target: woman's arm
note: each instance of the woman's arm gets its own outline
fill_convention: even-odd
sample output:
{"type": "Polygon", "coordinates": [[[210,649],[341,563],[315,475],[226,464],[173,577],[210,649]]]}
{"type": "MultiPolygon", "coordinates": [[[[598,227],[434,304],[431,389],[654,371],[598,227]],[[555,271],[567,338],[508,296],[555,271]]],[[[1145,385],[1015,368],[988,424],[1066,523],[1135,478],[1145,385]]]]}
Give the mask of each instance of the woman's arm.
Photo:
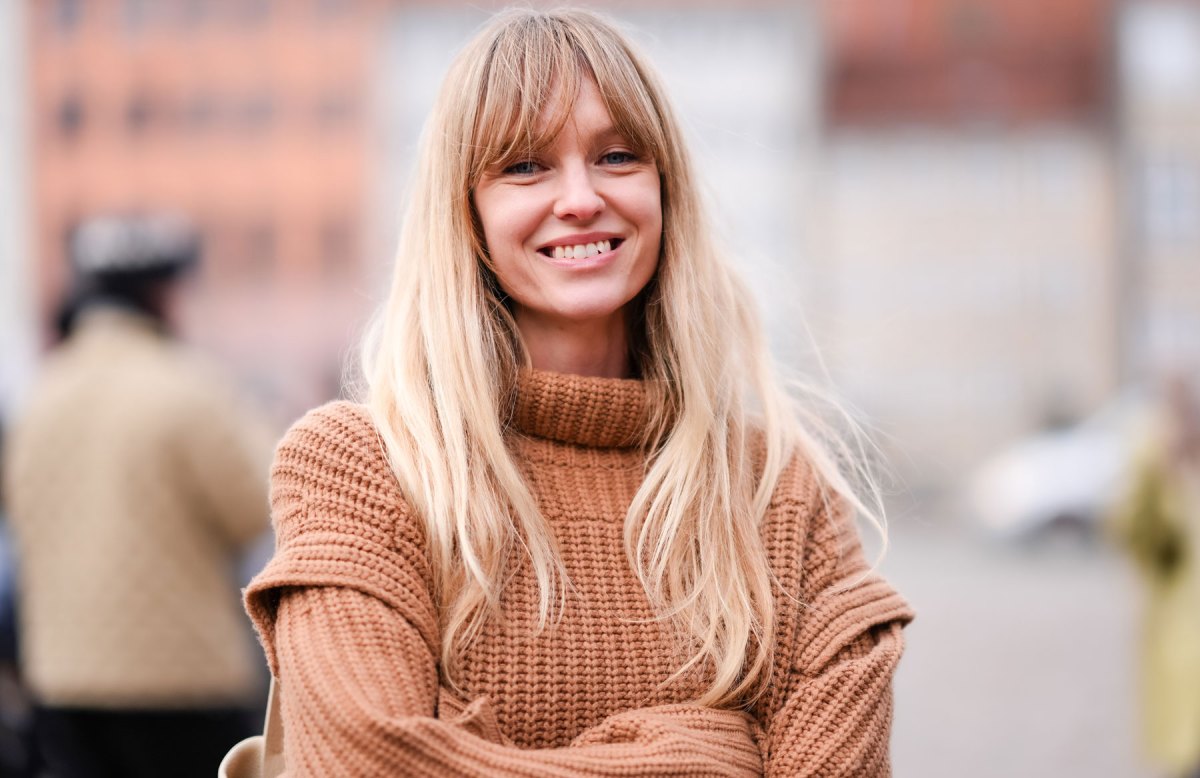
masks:
{"type": "Polygon", "coordinates": [[[825,510],[818,511],[803,543],[800,602],[794,605],[791,638],[779,641],[776,688],[764,710],[764,769],[766,776],[804,776],[874,778],[890,775],[889,745],[892,711],[892,678],[903,649],[902,626],[912,619],[913,613],[905,601],[867,566],[848,510],[840,503],[832,516],[825,510]]]}
{"type": "Polygon", "coordinates": [[[847,645],[833,657],[828,665],[810,674],[800,673],[793,692],[776,715],[767,734],[764,759],[766,776],[854,776],[858,778],[876,778],[890,775],[889,743],[892,713],[892,677],[903,647],[901,623],[894,621],[869,630],[847,645]]]}
{"type": "Polygon", "coordinates": [[[281,597],[275,629],[275,648],[281,681],[285,752],[289,776],[355,775],[492,776],[757,776],[762,766],[745,714],[679,705],[625,712],[583,733],[570,747],[525,751],[504,742],[484,699],[475,701],[463,711],[453,708],[436,717],[438,691],[435,661],[418,632],[401,621],[387,605],[361,592],[342,588],[295,589],[281,597]]]}

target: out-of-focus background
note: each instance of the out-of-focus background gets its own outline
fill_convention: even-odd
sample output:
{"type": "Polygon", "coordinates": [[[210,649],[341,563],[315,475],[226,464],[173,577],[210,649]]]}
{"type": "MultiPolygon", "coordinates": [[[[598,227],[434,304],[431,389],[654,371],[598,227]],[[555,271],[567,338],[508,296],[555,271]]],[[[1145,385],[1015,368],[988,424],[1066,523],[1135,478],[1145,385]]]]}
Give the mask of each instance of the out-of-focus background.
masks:
{"type": "MultiPolygon", "coordinates": [[[[660,69],[690,134],[721,230],[760,299],[776,352],[801,374],[824,373],[873,428],[891,473],[892,545],[883,568],[919,610],[899,676],[893,749],[896,776],[1141,776],[1158,774],[1140,752],[1137,685],[1141,591],[1129,565],[1099,529],[1128,477],[1137,421],[1164,375],[1200,375],[1200,3],[1184,0],[860,0],[649,2],[599,6],[623,21],[660,69]]],[[[164,208],[190,215],[202,229],[207,257],[187,301],[187,337],[228,365],[280,425],[340,392],[344,365],[387,282],[389,254],[420,128],[448,60],[490,10],[490,3],[422,3],[381,0],[13,0],[0,3],[0,418],[20,409],[66,282],[65,239],[76,222],[96,212],[164,208]]]]}

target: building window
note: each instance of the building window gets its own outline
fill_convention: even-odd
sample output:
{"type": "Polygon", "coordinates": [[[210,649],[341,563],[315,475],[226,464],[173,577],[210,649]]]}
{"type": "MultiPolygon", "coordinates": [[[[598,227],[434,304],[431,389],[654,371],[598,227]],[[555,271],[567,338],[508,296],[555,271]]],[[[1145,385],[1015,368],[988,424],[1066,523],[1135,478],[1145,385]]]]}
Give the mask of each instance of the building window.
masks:
{"type": "Polygon", "coordinates": [[[85,112],[83,99],[78,92],[69,92],[62,97],[56,109],[55,120],[58,130],[63,137],[70,139],[77,137],[82,131],[85,119],[85,112]]]}
{"type": "Polygon", "coordinates": [[[210,0],[179,0],[178,19],[182,27],[187,28],[202,25],[208,17],[210,9],[210,0]]]}
{"type": "Polygon", "coordinates": [[[203,256],[199,268],[202,284],[218,283],[231,273],[231,269],[236,267],[236,260],[238,255],[237,234],[232,232],[227,221],[223,221],[208,215],[202,223],[202,244],[203,256]]]}
{"type": "Polygon", "coordinates": [[[69,33],[75,31],[81,24],[83,20],[83,0],[57,0],[52,7],[52,20],[55,28],[62,33],[69,33]]]}
{"type": "Polygon", "coordinates": [[[355,259],[353,255],[354,237],[349,223],[342,219],[333,219],[322,225],[319,237],[320,263],[320,273],[327,281],[346,280],[355,259]]]}
{"type": "Polygon", "coordinates": [[[235,20],[246,26],[257,26],[265,23],[271,14],[271,0],[239,0],[231,5],[235,20]]]}
{"type": "Polygon", "coordinates": [[[239,124],[244,130],[257,131],[265,129],[274,121],[276,109],[274,95],[268,90],[264,89],[250,95],[244,99],[239,108],[239,124]]]}
{"type": "Polygon", "coordinates": [[[126,127],[131,134],[139,134],[147,130],[155,119],[156,107],[148,95],[141,93],[132,96],[126,105],[125,114],[126,127]]]}
{"type": "Polygon", "coordinates": [[[321,19],[335,18],[348,16],[358,10],[356,0],[314,0],[315,9],[318,17],[321,19]]]}
{"type": "Polygon", "coordinates": [[[338,127],[349,123],[355,112],[356,102],[350,90],[346,89],[334,89],[324,93],[317,99],[315,107],[315,115],[317,123],[320,127],[331,128],[338,127]]]}
{"type": "Polygon", "coordinates": [[[246,278],[257,281],[266,280],[270,278],[275,260],[275,231],[270,221],[260,221],[249,226],[245,238],[245,249],[243,257],[243,271],[246,278]]]}
{"type": "Polygon", "coordinates": [[[1142,192],[1143,226],[1146,242],[1153,247],[1171,247],[1190,244],[1200,238],[1200,166],[1180,155],[1164,154],[1145,160],[1143,169],[1142,192]]]}
{"type": "Polygon", "coordinates": [[[135,34],[139,32],[145,27],[150,10],[146,0],[124,0],[122,10],[122,24],[127,33],[135,34]]]}
{"type": "Polygon", "coordinates": [[[190,96],[185,104],[183,111],[183,119],[184,125],[189,132],[202,133],[210,129],[217,119],[217,103],[212,94],[207,92],[199,92],[190,96]]]}

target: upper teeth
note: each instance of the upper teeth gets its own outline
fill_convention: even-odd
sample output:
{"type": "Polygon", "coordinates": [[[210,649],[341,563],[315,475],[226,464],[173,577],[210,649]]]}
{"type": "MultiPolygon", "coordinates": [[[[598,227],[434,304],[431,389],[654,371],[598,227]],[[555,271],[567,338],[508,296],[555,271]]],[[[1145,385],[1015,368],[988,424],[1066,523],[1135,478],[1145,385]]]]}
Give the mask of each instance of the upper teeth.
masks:
{"type": "Polygon", "coordinates": [[[611,244],[610,240],[603,240],[598,242],[582,244],[571,246],[555,246],[553,250],[553,257],[556,259],[580,259],[597,255],[611,250],[611,244]]]}

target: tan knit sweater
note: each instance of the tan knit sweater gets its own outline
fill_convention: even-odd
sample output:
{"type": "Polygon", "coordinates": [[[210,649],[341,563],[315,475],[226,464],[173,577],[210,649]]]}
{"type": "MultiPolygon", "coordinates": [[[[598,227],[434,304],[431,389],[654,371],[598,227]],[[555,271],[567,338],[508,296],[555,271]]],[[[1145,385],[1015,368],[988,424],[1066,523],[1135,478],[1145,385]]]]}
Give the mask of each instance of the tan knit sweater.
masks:
{"type": "Polygon", "coordinates": [[[821,511],[811,470],[799,461],[787,469],[761,530],[780,585],[793,597],[779,595],[774,676],[769,692],[746,712],[711,710],[691,704],[707,680],[695,674],[664,684],[680,663],[670,633],[653,615],[622,547],[623,517],[644,473],[645,455],[630,444],[645,421],[646,397],[640,382],[534,373],[523,375],[511,441],[557,539],[574,588],[560,624],[538,635],[535,629],[537,587],[525,561],[516,553],[502,601],[503,619],[491,619],[464,659],[461,682],[469,705],[438,686],[439,621],[422,524],[405,503],[365,409],[341,402],[313,411],[293,428],[279,447],[273,473],[273,510],[277,533],[277,554],[247,590],[247,605],[281,685],[289,776],[752,776],[879,776],[889,774],[890,683],[902,646],[900,626],[912,617],[908,605],[883,581],[867,572],[854,528],[846,518],[821,511]]]}

